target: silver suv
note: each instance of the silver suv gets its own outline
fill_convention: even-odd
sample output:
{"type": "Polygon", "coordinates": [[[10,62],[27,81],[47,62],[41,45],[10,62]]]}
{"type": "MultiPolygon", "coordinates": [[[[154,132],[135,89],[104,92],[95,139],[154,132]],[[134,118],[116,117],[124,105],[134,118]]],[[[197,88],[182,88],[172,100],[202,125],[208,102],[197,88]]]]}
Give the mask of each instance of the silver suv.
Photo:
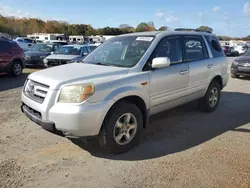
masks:
{"type": "Polygon", "coordinates": [[[135,33],[118,36],[108,40],[83,59],[83,63],[73,63],[36,72],[29,75],[22,92],[22,111],[33,121],[45,129],[55,133],[60,133],[67,137],[80,137],[98,136],[101,145],[110,152],[117,153],[126,152],[135,145],[143,128],[147,126],[149,116],[183,104],[198,99],[202,110],[212,113],[217,107],[220,100],[220,92],[226,85],[228,81],[228,62],[216,37],[210,33],[200,32],[168,31],[158,32],[135,33]]]}

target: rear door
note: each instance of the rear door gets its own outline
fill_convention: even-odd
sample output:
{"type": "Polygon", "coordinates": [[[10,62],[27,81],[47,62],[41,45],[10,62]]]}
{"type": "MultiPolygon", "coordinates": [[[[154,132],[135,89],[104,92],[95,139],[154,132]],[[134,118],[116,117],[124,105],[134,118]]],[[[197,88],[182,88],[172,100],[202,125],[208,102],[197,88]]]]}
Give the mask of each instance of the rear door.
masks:
{"type": "Polygon", "coordinates": [[[192,35],[188,36],[184,36],[183,40],[184,44],[184,57],[186,62],[188,62],[189,66],[189,92],[190,94],[201,93],[205,90],[207,85],[208,85],[209,79],[209,70],[211,65],[212,67],[210,60],[208,56],[208,52],[203,38],[202,36],[197,36],[192,35]]]}
{"type": "Polygon", "coordinates": [[[12,59],[12,55],[10,46],[9,42],[5,41],[0,41],[0,69],[4,69],[11,61],[12,59]]]}

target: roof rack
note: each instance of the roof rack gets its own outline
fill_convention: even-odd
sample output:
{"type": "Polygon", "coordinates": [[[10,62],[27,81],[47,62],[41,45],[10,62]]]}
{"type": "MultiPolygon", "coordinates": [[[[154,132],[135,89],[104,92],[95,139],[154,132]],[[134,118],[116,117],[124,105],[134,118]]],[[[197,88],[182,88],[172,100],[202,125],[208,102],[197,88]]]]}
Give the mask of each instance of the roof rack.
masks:
{"type": "Polygon", "coordinates": [[[177,28],[173,31],[184,31],[197,32],[204,32],[212,34],[211,33],[213,32],[207,31],[205,31],[197,29],[181,28],[177,28]]]}

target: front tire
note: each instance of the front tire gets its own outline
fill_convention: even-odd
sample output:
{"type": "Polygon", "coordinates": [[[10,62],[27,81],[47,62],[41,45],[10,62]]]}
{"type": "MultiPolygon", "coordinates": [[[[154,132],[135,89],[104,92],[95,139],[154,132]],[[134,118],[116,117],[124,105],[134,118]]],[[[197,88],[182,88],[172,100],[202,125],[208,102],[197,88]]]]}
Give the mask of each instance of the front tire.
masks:
{"type": "Polygon", "coordinates": [[[14,77],[20,76],[22,74],[23,70],[23,69],[22,65],[20,61],[14,61],[9,72],[10,75],[14,77]]]}
{"type": "Polygon", "coordinates": [[[99,142],[101,146],[109,152],[118,154],[126,152],[133,148],[136,144],[138,140],[141,131],[143,127],[143,120],[141,112],[139,108],[135,105],[131,103],[125,102],[120,102],[114,106],[110,111],[105,119],[101,130],[99,136],[99,142]]]}
{"type": "Polygon", "coordinates": [[[231,73],[231,78],[239,78],[241,76],[237,75],[234,75],[236,74],[231,73]]]}
{"type": "Polygon", "coordinates": [[[219,83],[215,81],[211,83],[205,95],[200,101],[200,107],[202,111],[210,113],[216,110],[219,104],[220,98],[220,93],[221,89],[219,83]]]}

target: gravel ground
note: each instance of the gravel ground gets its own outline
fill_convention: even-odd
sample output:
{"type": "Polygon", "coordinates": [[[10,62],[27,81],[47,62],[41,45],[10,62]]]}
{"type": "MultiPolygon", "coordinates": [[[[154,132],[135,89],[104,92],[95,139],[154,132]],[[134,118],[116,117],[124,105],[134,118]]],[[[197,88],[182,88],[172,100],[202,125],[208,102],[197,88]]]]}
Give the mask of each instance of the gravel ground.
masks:
{"type": "Polygon", "coordinates": [[[58,187],[62,188],[95,187],[109,188],[118,187],[144,188],[161,187],[181,188],[185,187],[196,188],[209,188],[213,187],[224,188],[234,187],[250,188],[250,118],[249,114],[250,100],[250,79],[230,79],[228,86],[223,90],[220,107],[213,114],[206,114],[198,111],[195,102],[184,106],[152,117],[150,124],[144,132],[139,145],[127,153],[115,156],[101,152],[95,142],[76,141],[54,135],[43,130],[25,117],[20,111],[20,98],[21,88],[29,72],[27,69],[25,74],[18,78],[11,78],[4,75],[0,76],[0,179],[0,188],[7,188],[21,187],[30,188],[45,188],[58,187]]]}

